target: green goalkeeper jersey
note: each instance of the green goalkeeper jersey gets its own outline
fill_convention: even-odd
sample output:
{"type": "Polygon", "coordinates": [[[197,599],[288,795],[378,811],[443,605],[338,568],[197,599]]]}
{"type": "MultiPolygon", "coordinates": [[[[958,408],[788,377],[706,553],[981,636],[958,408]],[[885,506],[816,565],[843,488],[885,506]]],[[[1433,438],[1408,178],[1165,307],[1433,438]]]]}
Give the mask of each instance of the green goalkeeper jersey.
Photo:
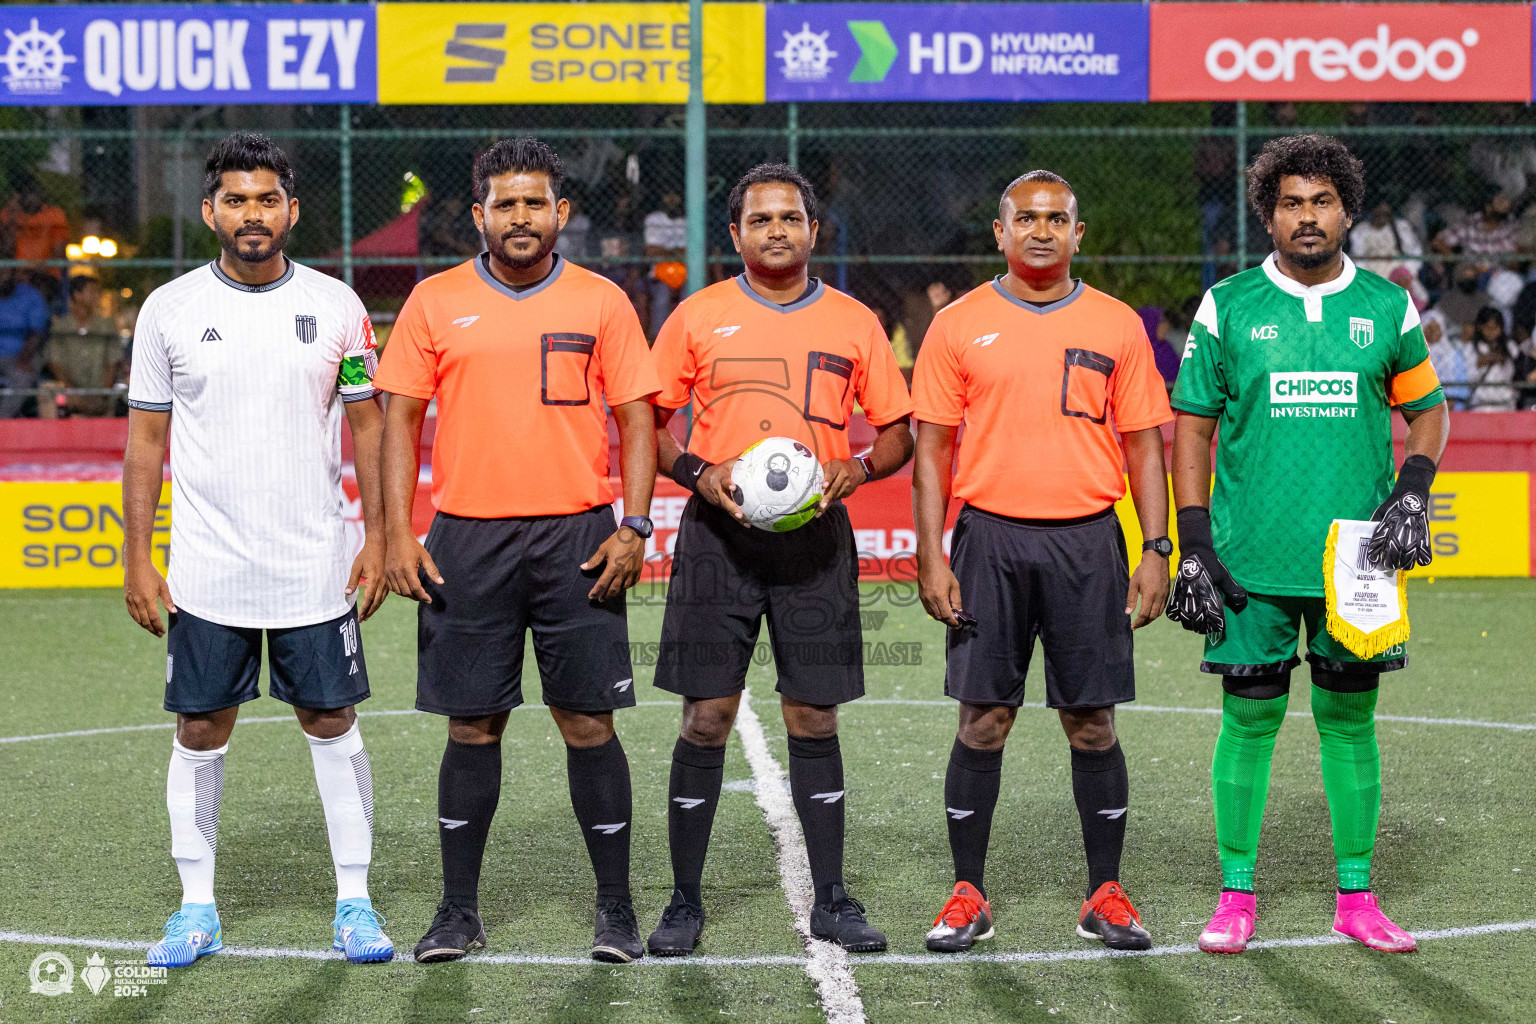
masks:
{"type": "Polygon", "coordinates": [[[1279,273],[1273,253],[1263,264],[1218,283],[1205,294],[1189,336],[1171,403],[1177,411],[1219,419],[1212,510],[1213,535],[1218,555],[1238,582],[1253,593],[1315,597],[1323,595],[1322,552],[1333,519],[1368,519],[1394,485],[1391,409],[1424,410],[1444,401],[1411,297],[1404,289],[1343,259],[1343,272],[1335,280],[1309,288],[1279,273]]]}

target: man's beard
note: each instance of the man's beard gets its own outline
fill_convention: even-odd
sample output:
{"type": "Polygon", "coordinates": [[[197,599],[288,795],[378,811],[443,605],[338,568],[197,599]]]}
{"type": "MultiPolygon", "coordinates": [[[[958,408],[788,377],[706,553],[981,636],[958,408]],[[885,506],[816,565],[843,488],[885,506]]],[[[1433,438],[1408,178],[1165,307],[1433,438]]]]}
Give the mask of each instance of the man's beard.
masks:
{"type": "MultiPolygon", "coordinates": [[[[1294,266],[1303,270],[1313,270],[1323,267],[1338,258],[1342,247],[1342,243],[1337,243],[1331,246],[1309,252],[1308,251],[1285,253],[1286,260],[1294,266]]],[[[1302,236],[1322,238],[1326,246],[1327,240],[1325,236],[1314,235],[1302,236]]]]}
{"type": "Polygon", "coordinates": [[[535,266],[549,256],[553,251],[558,238],[558,229],[547,236],[533,231],[502,236],[501,244],[492,244],[488,236],[482,230],[482,237],[491,256],[496,262],[509,269],[523,271],[535,266]],[[539,245],[533,254],[522,256],[508,252],[505,244],[508,239],[516,237],[530,237],[538,240],[539,245]]]}
{"type": "Polygon", "coordinates": [[[242,262],[253,264],[266,262],[284,250],[291,230],[291,226],[285,225],[278,233],[272,234],[248,232],[242,235],[238,230],[233,236],[216,227],[216,235],[223,252],[242,262]],[[246,250],[239,244],[241,239],[252,236],[265,239],[268,244],[253,250],[246,250]]]}

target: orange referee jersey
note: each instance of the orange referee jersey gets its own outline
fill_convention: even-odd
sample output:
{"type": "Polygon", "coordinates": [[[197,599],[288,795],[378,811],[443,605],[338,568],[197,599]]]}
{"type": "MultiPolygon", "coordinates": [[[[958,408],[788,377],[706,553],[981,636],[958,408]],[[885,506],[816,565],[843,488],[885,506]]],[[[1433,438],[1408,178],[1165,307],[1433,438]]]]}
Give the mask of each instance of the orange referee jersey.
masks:
{"type": "Polygon", "coordinates": [[[680,304],[663,326],[652,352],[662,389],[654,404],[675,410],[693,401],[693,422],[688,451],[712,463],[726,461],[767,436],[786,436],[807,444],[822,463],[851,456],[847,427],[857,398],[872,426],[884,426],[910,415],[912,403],[890,345],[874,313],[855,299],[818,281],[804,298],[781,306],[755,293],[742,275],[707,287],[680,304]]]}
{"type": "Polygon", "coordinates": [[[1066,298],[1038,307],[1011,296],[999,279],[973,291],[937,313],[914,365],[915,418],[936,424],[965,425],[953,495],[984,510],[1019,518],[1066,519],[1099,512],[1125,495],[1124,458],[1117,434],[1163,425],[1174,418],[1141,319],[1129,306],[1080,282],[1066,298]]]}
{"type": "Polygon", "coordinates": [[[406,301],[386,346],[373,386],[394,394],[437,400],[437,428],[432,467],[432,504],[445,513],[476,518],[569,514],[612,502],[605,408],[651,397],[659,388],[636,313],[624,293],[611,282],[558,256],[550,276],[532,288],[516,292],[493,277],[483,255],[419,283],[406,301]]]}

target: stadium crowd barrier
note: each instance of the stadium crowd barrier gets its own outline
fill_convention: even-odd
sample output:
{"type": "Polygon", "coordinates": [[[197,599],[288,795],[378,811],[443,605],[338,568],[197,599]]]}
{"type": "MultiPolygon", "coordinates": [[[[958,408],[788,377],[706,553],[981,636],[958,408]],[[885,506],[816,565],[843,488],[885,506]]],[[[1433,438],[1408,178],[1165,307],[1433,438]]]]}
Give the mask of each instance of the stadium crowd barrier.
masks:
{"type": "MultiPolygon", "coordinates": [[[[126,419],[0,420],[0,587],[121,586],[121,461],[127,435],[126,419]]],[[[1432,493],[1431,526],[1436,561],[1419,576],[1536,576],[1532,539],[1536,523],[1536,414],[1526,413],[1452,413],[1451,439],[1432,493]]],[[[916,575],[910,465],[892,477],[863,486],[847,500],[861,557],[861,575],[868,580],[912,581],[916,575]]],[[[656,530],[648,545],[651,581],[663,580],[687,493],[665,478],[657,483],[652,509],[656,530]]],[[[423,468],[412,515],[417,532],[424,534],[431,520],[430,471],[435,420],[428,418],[422,441],[423,468]]],[[[343,431],[349,526],[357,543],[361,542],[360,512],[350,471],[351,437],[343,431]]],[[[166,488],[155,530],[156,557],[163,563],[168,548],[170,491],[166,488]]],[[[1131,552],[1139,549],[1141,534],[1129,498],[1117,506],[1131,552]]],[[[850,439],[855,451],[872,439],[875,431],[858,415],[850,425],[850,439]]],[[[611,466],[619,465],[616,428],[610,419],[611,466]]],[[[1403,424],[1395,427],[1400,462],[1403,424]]]]}

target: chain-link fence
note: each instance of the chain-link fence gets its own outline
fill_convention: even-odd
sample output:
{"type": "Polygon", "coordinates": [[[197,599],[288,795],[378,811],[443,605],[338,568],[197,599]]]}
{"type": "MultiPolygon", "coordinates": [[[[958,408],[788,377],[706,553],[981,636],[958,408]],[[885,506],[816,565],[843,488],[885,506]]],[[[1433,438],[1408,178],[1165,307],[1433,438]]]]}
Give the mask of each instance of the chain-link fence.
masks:
{"type": "MultiPolygon", "coordinates": [[[[1368,211],[1356,239],[1373,270],[1407,270],[1405,282],[1424,303],[1446,307],[1445,329],[1457,334],[1485,302],[1503,312],[1513,361],[1523,343],[1526,360],[1508,371],[1516,390],[1531,367],[1528,336],[1536,315],[1536,289],[1522,290],[1536,237],[1536,109],[1515,104],[1283,103],[1079,104],[828,104],[714,106],[708,110],[708,246],[712,276],[735,272],[724,201],[737,176],[758,161],[787,160],[809,175],[821,196],[822,226],[814,272],[873,306],[914,351],[937,305],[1004,270],[990,231],[1000,191],[1019,172],[1045,166],[1073,182],[1088,231],[1075,270],[1089,282],[1138,307],[1153,307],[1176,339],[1204,288],[1269,252],[1264,226],[1243,207],[1241,170],[1269,137],[1297,130],[1324,131],[1344,138],[1367,165],[1368,211]],[[1470,258],[1478,269],[1471,293],[1457,288],[1457,265],[1470,258]]],[[[685,135],[682,106],[78,108],[0,110],[0,242],[19,257],[0,264],[36,282],[59,315],[66,311],[62,276],[91,272],[104,285],[103,305],[130,334],[133,311],[153,287],[216,255],[216,242],[200,218],[202,163],[213,140],[238,127],[265,130],[284,146],[297,168],[301,216],[288,250],[296,259],[348,278],[385,325],[418,279],[480,250],[470,213],[469,169],[474,156],[496,138],[527,132],[551,141],[566,160],[573,211],[561,251],[622,283],[650,326],[660,296],[651,270],[665,255],[646,222],[682,217],[685,135]],[[41,242],[37,205],[62,212],[41,242]],[[116,255],[104,259],[90,238],[112,240],[116,255]]],[[[1477,381],[1491,369],[1471,345],[1444,379],[1477,381]]]]}

